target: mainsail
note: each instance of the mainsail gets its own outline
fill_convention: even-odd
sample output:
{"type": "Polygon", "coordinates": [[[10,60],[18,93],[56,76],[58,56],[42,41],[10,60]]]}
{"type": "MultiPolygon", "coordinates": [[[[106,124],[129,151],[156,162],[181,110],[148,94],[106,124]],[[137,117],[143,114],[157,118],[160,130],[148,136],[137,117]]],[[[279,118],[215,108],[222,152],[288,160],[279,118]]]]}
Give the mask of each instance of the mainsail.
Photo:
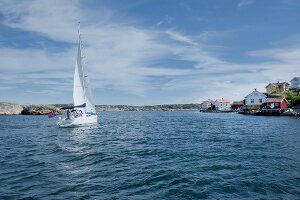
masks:
{"type": "Polygon", "coordinates": [[[95,106],[93,102],[93,98],[91,92],[91,87],[89,82],[87,73],[86,73],[84,64],[82,60],[81,40],[79,34],[79,39],[78,52],[74,76],[74,83],[73,94],[74,106],[83,105],[81,104],[86,104],[86,107],[82,108],[78,108],[81,110],[85,112],[86,113],[95,113],[95,106]]]}

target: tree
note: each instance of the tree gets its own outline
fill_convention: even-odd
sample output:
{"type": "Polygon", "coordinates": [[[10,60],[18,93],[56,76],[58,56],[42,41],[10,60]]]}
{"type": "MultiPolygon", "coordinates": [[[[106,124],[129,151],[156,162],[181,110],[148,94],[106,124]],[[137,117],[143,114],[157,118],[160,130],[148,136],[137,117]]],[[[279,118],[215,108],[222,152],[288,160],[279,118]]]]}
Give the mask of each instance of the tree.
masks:
{"type": "Polygon", "coordinates": [[[290,91],[292,92],[287,92],[285,93],[285,97],[288,101],[288,107],[291,107],[300,106],[300,98],[299,91],[290,91]]]}

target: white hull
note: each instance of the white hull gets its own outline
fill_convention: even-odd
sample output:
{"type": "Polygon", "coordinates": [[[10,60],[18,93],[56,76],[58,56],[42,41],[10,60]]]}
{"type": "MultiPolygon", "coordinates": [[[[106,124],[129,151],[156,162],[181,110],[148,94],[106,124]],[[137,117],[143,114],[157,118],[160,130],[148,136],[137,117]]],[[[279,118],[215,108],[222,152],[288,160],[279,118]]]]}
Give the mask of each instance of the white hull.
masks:
{"type": "Polygon", "coordinates": [[[97,115],[91,115],[87,114],[79,117],[73,118],[73,117],[69,119],[65,118],[59,119],[59,121],[57,123],[58,127],[63,128],[69,128],[76,127],[89,126],[97,124],[97,115]]]}

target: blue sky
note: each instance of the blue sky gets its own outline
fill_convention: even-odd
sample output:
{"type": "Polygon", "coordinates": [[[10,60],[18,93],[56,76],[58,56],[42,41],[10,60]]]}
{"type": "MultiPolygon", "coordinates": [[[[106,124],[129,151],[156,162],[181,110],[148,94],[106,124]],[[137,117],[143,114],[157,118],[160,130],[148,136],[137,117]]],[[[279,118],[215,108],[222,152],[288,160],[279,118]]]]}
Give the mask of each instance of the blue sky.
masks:
{"type": "Polygon", "coordinates": [[[296,0],[145,0],[138,1],[128,0],[85,1],[73,0],[34,0],[22,1],[0,0],[0,100],[25,104],[72,103],[72,77],[76,59],[77,37],[77,22],[81,20],[81,29],[88,71],[96,104],[123,104],[140,105],[178,103],[198,103],[208,98],[229,98],[233,100],[240,100],[256,88],[261,92],[265,92],[265,87],[269,82],[284,81],[300,75],[300,1],[296,0]]]}

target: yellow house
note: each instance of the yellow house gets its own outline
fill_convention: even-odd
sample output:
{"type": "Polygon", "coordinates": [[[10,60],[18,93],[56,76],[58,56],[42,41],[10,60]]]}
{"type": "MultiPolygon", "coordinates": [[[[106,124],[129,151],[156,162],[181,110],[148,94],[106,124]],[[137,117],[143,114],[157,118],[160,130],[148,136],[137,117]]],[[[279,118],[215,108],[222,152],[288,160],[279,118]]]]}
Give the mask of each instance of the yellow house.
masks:
{"type": "Polygon", "coordinates": [[[279,81],[276,83],[269,83],[266,87],[266,93],[270,94],[271,93],[275,91],[276,92],[283,92],[288,91],[289,87],[289,83],[285,82],[279,82],[279,81]]]}

